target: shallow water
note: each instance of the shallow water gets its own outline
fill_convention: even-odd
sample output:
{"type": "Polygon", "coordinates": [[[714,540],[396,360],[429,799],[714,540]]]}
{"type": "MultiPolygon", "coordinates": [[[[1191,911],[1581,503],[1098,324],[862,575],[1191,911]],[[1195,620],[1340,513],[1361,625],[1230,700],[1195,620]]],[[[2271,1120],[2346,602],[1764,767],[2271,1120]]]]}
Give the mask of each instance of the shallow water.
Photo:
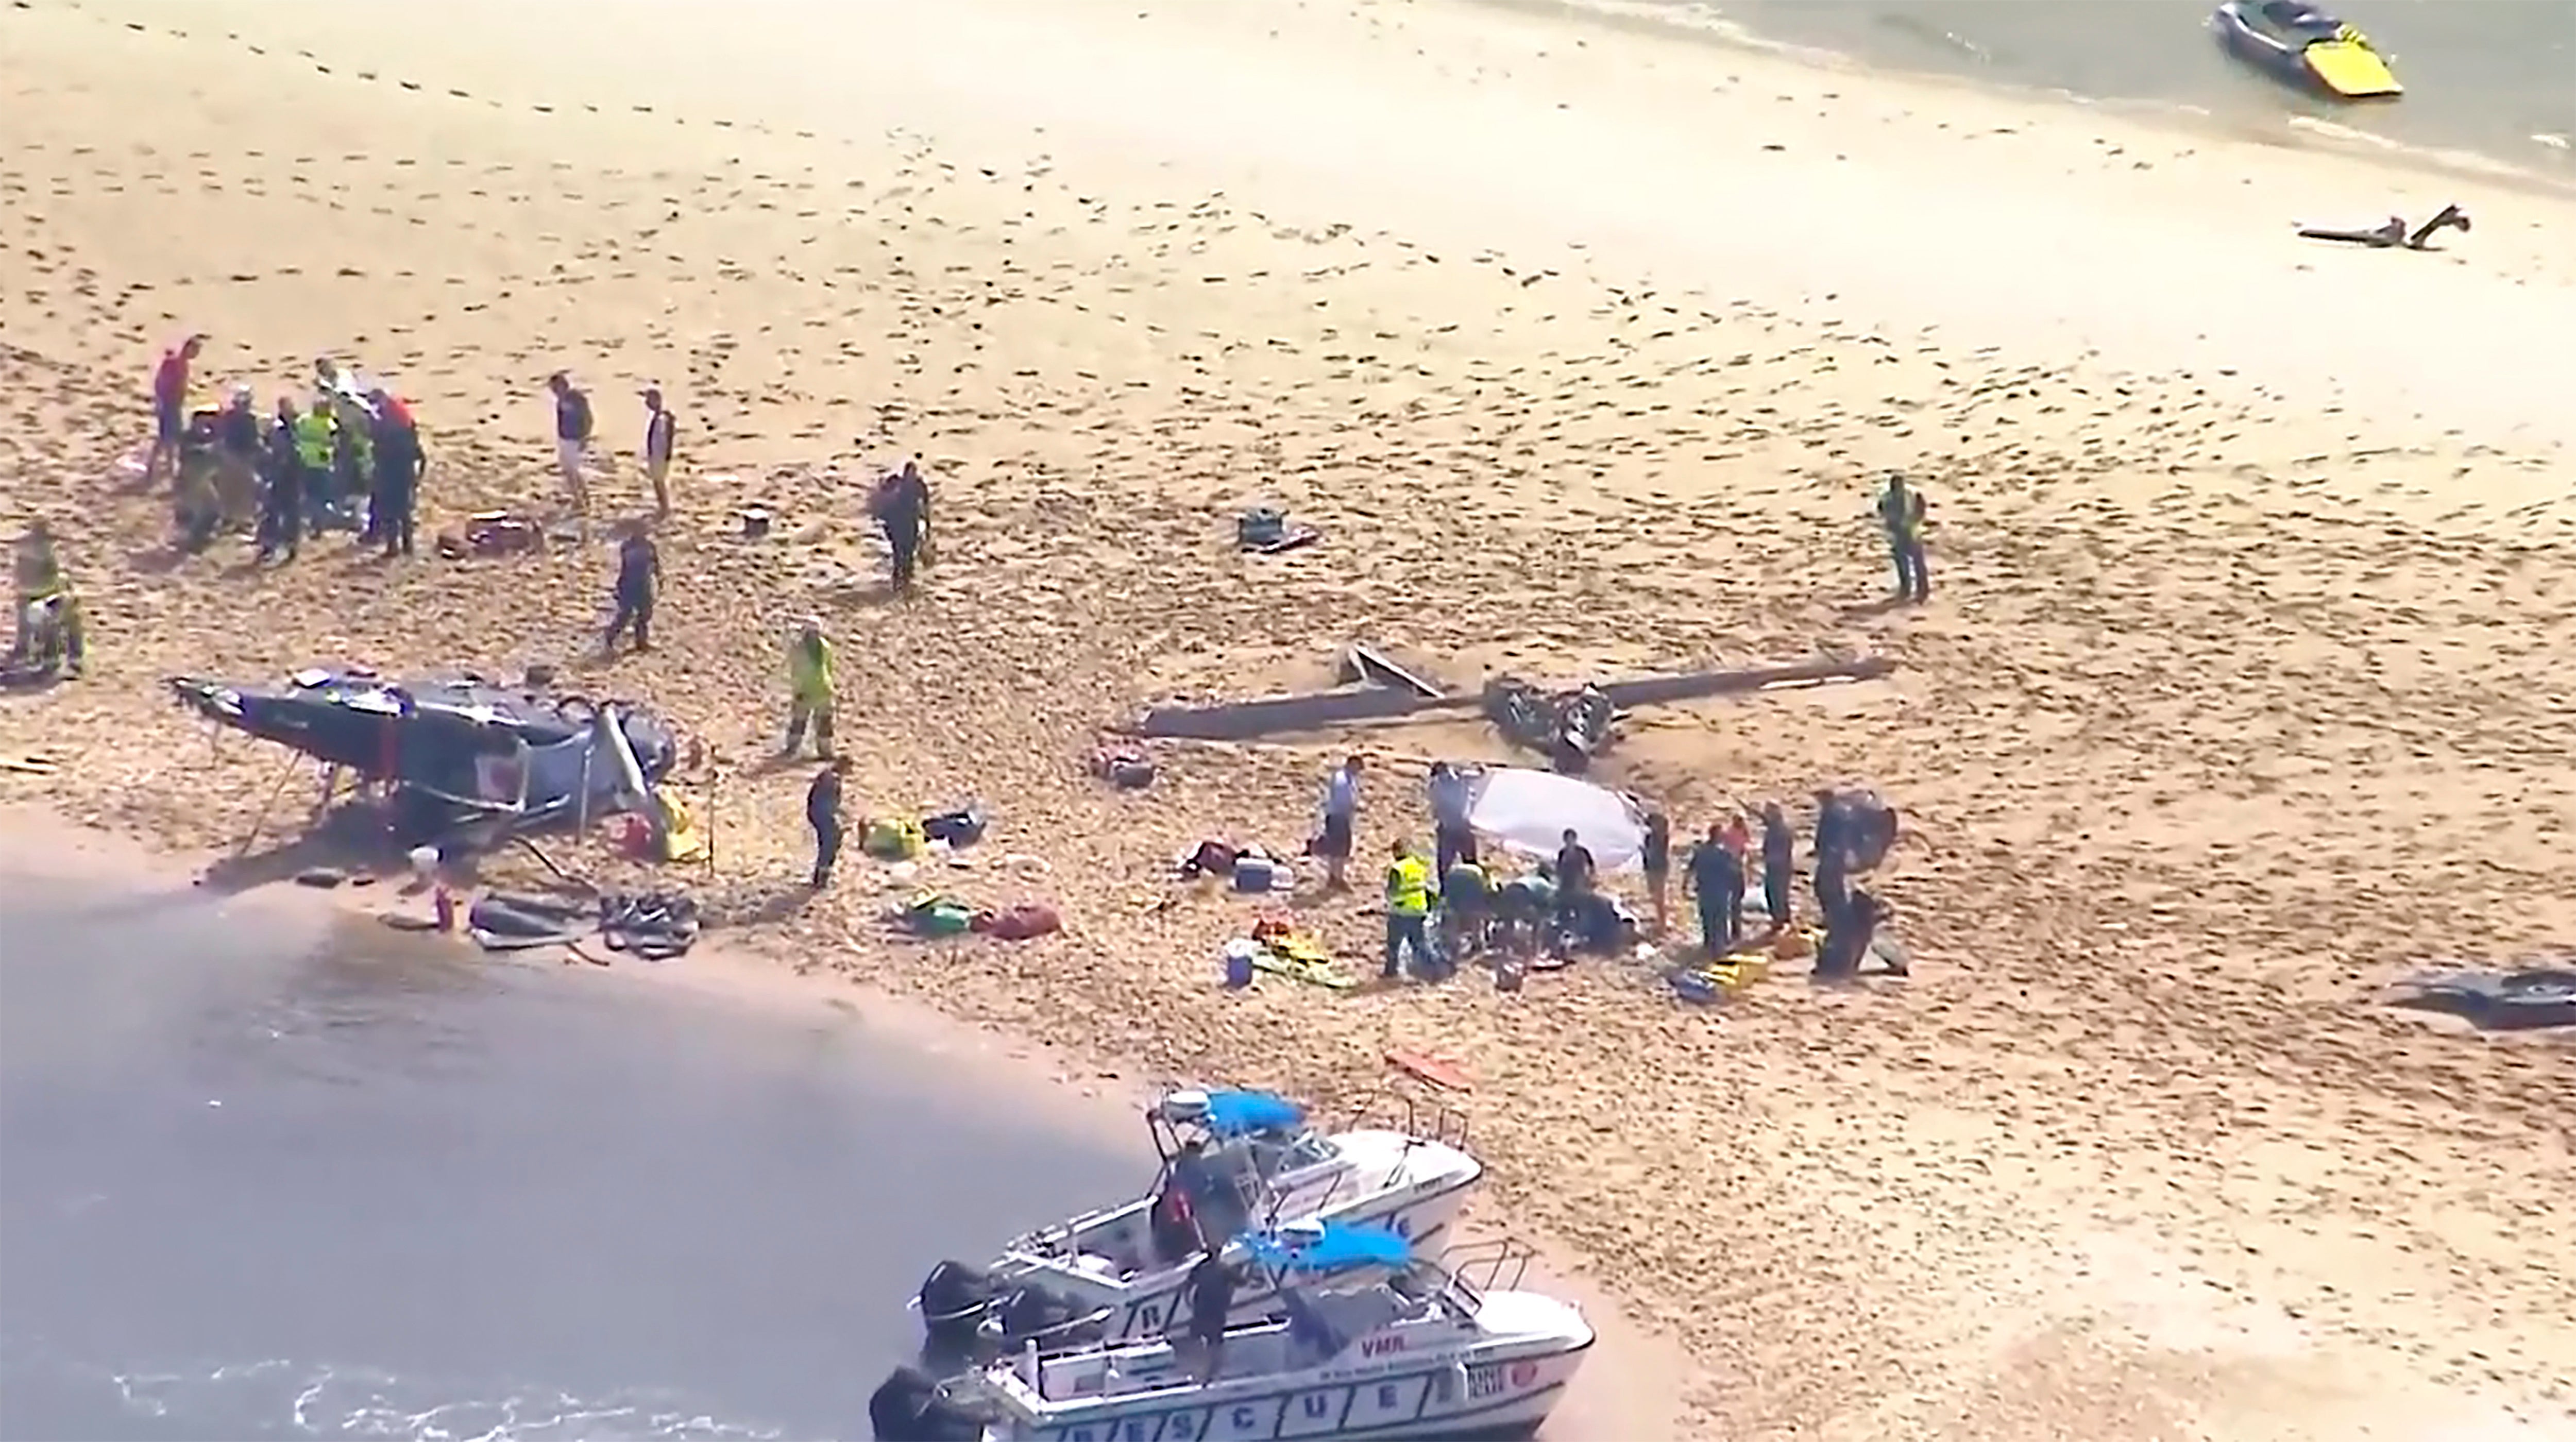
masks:
{"type": "Polygon", "coordinates": [[[2263,129],[2323,123],[2419,150],[2475,152],[2562,179],[2576,175],[2576,0],[2329,0],[2327,7],[2361,29],[2388,55],[2408,94],[2394,104],[2352,106],[2304,96],[2231,62],[2205,28],[2215,0],[2119,0],[2113,4],[2072,0],[1568,0],[1565,8],[1664,19],[1679,27],[1839,52],[1864,61],[2064,91],[2095,98],[2167,103],[2263,129]]]}
{"type": "Polygon", "coordinates": [[[449,945],[361,926],[303,933],[190,896],[87,899],[0,889],[0,1437],[811,1438],[865,1436],[864,1398],[915,1337],[903,1300],[939,1256],[983,1257],[1014,1232],[1142,1186],[1151,1155],[1076,1144],[958,1095],[957,1061],[921,1058],[870,1037],[861,1023],[736,1012],[697,992],[629,984],[587,968],[498,964],[449,945]]]}

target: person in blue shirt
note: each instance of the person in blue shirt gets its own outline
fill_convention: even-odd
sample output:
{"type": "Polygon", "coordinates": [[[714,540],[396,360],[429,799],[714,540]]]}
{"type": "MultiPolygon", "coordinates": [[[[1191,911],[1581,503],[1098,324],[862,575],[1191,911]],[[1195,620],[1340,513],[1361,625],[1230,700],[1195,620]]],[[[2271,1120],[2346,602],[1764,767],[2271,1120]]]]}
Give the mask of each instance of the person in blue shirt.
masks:
{"type": "Polygon", "coordinates": [[[1469,816],[1474,791],[1468,775],[1444,760],[1432,764],[1427,782],[1427,800],[1434,824],[1434,876],[1445,877],[1457,861],[1477,862],[1477,847],[1469,816]]]}

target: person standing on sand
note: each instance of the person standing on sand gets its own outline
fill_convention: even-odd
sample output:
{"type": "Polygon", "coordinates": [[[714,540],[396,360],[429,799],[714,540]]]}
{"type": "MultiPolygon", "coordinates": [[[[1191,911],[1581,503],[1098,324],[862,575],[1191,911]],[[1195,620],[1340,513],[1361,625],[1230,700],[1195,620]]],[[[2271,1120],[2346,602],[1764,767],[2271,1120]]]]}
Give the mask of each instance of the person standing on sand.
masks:
{"type": "Polygon", "coordinates": [[[370,499],[369,524],[383,544],[383,557],[413,556],[417,496],[425,461],[418,432],[407,407],[381,389],[370,397],[371,456],[374,473],[370,499]]]}
{"type": "Polygon", "coordinates": [[[158,479],[165,461],[176,474],[186,423],[186,408],[193,364],[200,357],[206,336],[194,333],[163,354],[156,369],[152,389],[155,427],[154,440],[145,464],[144,483],[148,486],[158,479]]]}
{"type": "Polygon", "coordinates": [[[1927,511],[1925,500],[1900,473],[1891,472],[1877,503],[1877,513],[1886,537],[1896,574],[1898,601],[1919,602],[1929,599],[1929,582],[1924,540],[1927,511]]]}
{"type": "Polygon", "coordinates": [[[845,758],[833,758],[818,770],[809,786],[806,801],[806,817],[814,841],[814,860],[809,885],[818,891],[828,887],[844,837],[842,814],[844,782],[848,764],[845,758]]]}
{"type": "Polygon", "coordinates": [[[296,557],[304,522],[304,470],[298,443],[299,416],[292,399],[281,398],[265,437],[258,560],[264,564],[280,556],[290,561],[296,557]]]}
{"type": "Polygon", "coordinates": [[[1345,872],[1353,847],[1360,798],[1359,791],[1363,760],[1354,754],[1328,775],[1323,794],[1321,824],[1318,834],[1309,844],[1308,851],[1323,860],[1326,868],[1325,888],[1337,892],[1347,887],[1345,872]]]}
{"type": "Polygon", "coordinates": [[[1386,940],[1381,979],[1397,979],[1402,973],[1402,961],[1408,950],[1417,969],[1425,975],[1432,974],[1438,964],[1431,953],[1426,930],[1430,907],[1431,879],[1429,868],[1402,839],[1391,845],[1391,859],[1385,873],[1386,940]]]}
{"type": "Polygon", "coordinates": [[[1595,857],[1582,842],[1576,828],[1565,828],[1552,867],[1555,890],[1554,919],[1560,942],[1570,949],[1580,946],[1585,936],[1598,877],[1595,857]]]}
{"type": "Polygon", "coordinates": [[[669,472],[675,455],[677,421],[675,415],[665,407],[663,393],[656,387],[644,389],[642,397],[647,413],[642,452],[645,473],[653,491],[657,516],[668,516],[671,510],[668,485],[669,472]]]}
{"type": "Polygon", "coordinates": [[[1671,846],[1670,821],[1662,811],[1653,811],[1644,820],[1640,860],[1648,888],[1654,934],[1660,939],[1668,930],[1668,899],[1671,846]]]}
{"type": "Polygon", "coordinates": [[[1703,949],[1709,958],[1715,959],[1731,953],[1741,941],[1741,908],[1745,886],[1742,860],[1720,825],[1713,823],[1690,857],[1688,885],[1695,902],[1703,949]]]}
{"type": "Polygon", "coordinates": [[[1794,876],[1794,834],[1784,812],[1777,802],[1769,802],[1763,807],[1762,864],[1766,909],[1774,932],[1785,932],[1792,921],[1791,895],[1794,876]]]}
{"type": "Polygon", "coordinates": [[[892,590],[899,595],[911,592],[925,550],[930,526],[930,494],[916,456],[880,482],[869,506],[888,540],[892,572],[892,590]]]}
{"type": "Polygon", "coordinates": [[[586,520],[589,513],[589,500],[584,469],[594,431],[594,416],[586,394],[572,384],[567,373],[558,371],[548,379],[548,388],[554,400],[558,469],[575,516],[586,520]]]}
{"type": "Polygon", "coordinates": [[[787,662],[791,691],[791,707],[782,756],[793,758],[802,746],[809,720],[813,729],[818,757],[828,760],[833,756],[834,712],[834,647],[823,634],[821,618],[809,615],[801,620],[797,633],[789,642],[787,662]]]}
{"type": "Polygon", "coordinates": [[[631,525],[619,545],[618,568],[613,587],[613,615],[603,640],[603,655],[614,655],[620,637],[631,629],[636,653],[650,650],[649,632],[654,612],[659,574],[658,551],[643,524],[631,525]]]}
{"type": "Polygon", "coordinates": [[[1432,763],[1426,783],[1426,799],[1434,825],[1434,873],[1444,878],[1461,857],[1473,862],[1477,859],[1477,845],[1469,818],[1474,790],[1467,776],[1444,760],[1432,763]]]}

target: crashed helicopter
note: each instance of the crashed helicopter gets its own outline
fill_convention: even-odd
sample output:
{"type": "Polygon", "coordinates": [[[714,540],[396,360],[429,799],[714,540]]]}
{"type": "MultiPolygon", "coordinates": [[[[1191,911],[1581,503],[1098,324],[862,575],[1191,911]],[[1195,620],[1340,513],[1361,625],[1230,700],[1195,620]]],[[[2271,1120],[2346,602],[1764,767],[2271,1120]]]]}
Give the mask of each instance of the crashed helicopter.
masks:
{"type": "Polygon", "coordinates": [[[364,672],[317,669],[296,673],[281,685],[259,686],[199,677],[171,677],[166,682],[177,701],[223,728],[277,744],[384,788],[391,839],[401,848],[468,838],[489,846],[515,834],[566,827],[589,818],[652,808],[654,788],[677,764],[677,740],[663,721],[635,705],[498,686],[470,675],[397,684],[364,672]]]}

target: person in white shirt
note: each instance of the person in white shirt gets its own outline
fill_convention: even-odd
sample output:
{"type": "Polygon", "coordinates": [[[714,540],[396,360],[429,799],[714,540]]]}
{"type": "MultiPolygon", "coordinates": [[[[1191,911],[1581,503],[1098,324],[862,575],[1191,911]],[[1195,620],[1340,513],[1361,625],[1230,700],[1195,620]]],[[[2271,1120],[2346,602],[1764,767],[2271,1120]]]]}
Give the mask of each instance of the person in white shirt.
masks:
{"type": "Polygon", "coordinates": [[[1326,869],[1326,888],[1338,891],[1346,888],[1345,867],[1352,853],[1359,800],[1359,785],[1363,764],[1361,758],[1353,754],[1328,775],[1324,789],[1320,833],[1309,843],[1308,852],[1322,859],[1326,869]]]}

